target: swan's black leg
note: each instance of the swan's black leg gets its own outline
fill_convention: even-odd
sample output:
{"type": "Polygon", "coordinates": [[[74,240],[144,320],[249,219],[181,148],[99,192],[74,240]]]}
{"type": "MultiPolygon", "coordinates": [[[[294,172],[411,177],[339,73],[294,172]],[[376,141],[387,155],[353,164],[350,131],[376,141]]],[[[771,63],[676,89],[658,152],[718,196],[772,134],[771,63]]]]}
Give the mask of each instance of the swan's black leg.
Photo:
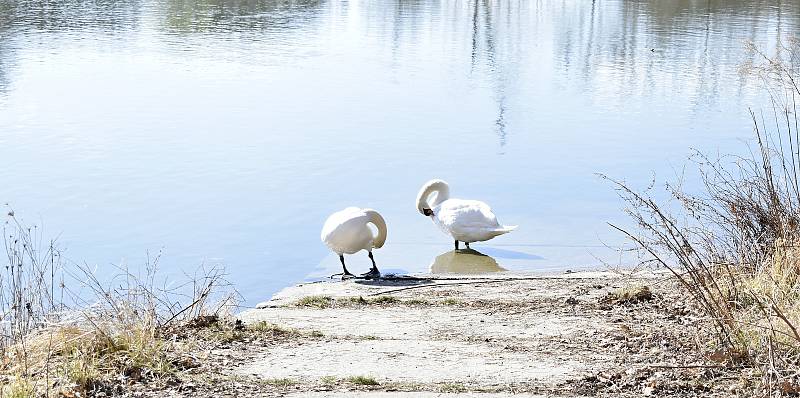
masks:
{"type": "Polygon", "coordinates": [[[376,265],[373,255],[371,251],[370,252],[369,250],[368,255],[372,263],[372,267],[369,272],[366,273],[361,275],[363,277],[367,279],[371,279],[380,278],[381,274],[376,265]]]}
{"type": "Polygon", "coordinates": [[[465,242],[466,248],[469,249],[470,247],[469,246],[469,242],[465,242]]]}
{"type": "Polygon", "coordinates": [[[377,268],[373,255],[371,251],[368,252],[368,257],[369,257],[372,263],[373,268],[376,269],[378,269],[377,268]]]}
{"type": "Polygon", "coordinates": [[[355,275],[349,272],[346,267],[344,258],[343,254],[340,254],[339,256],[341,264],[342,264],[343,268],[343,270],[342,279],[346,279],[348,277],[355,277],[355,275]]]}
{"type": "Polygon", "coordinates": [[[459,241],[457,240],[455,240],[455,250],[458,250],[459,248],[459,241]]]}

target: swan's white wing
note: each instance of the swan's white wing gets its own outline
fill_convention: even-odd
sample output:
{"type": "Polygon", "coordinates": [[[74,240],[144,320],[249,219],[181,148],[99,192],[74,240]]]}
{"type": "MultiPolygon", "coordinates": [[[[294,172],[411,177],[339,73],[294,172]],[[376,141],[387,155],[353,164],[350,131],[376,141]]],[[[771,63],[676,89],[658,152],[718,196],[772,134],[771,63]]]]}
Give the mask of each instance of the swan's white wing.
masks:
{"type": "Polygon", "coordinates": [[[450,199],[441,204],[435,213],[435,218],[440,227],[456,239],[469,242],[486,240],[499,234],[495,233],[503,228],[498,222],[490,207],[484,202],[472,200],[450,199]]]}
{"type": "Polygon", "coordinates": [[[364,210],[356,207],[349,207],[331,215],[326,221],[321,232],[321,239],[330,249],[339,254],[346,253],[351,254],[364,249],[371,250],[371,244],[373,239],[373,235],[367,224],[370,220],[364,210]]]}
{"type": "Polygon", "coordinates": [[[443,202],[439,209],[439,217],[443,224],[452,228],[493,227],[499,226],[496,217],[486,203],[480,201],[470,200],[451,199],[443,202]]]}
{"type": "Polygon", "coordinates": [[[332,214],[327,218],[323,226],[321,234],[321,238],[323,242],[338,228],[350,220],[360,217],[366,217],[362,209],[355,207],[349,207],[332,214]]]}

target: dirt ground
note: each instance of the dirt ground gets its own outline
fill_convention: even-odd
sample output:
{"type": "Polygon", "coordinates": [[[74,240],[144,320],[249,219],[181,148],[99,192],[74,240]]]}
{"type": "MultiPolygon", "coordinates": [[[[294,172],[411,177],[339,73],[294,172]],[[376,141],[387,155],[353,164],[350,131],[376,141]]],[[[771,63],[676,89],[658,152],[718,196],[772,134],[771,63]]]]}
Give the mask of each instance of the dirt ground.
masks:
{"type": "Polygon", "coordinates": [[[265,303],[238,315],[245,325],[278,325],[280,337],[250,337],[218,345],[200,360],[213,367],[162,393],[171,396],[252,396],[402,398],[423,397],[514,397],[653,396],[750,396],[745,392],[753,380],[746,370],[729,371],[699,342],[698,325],[702,321],[674,280],[662,273],[626,275],[609,272],[586,272],[547,276],[509,273],[464,277],[405,277],[374,281],[357,280],[315,282],[287,288],[265,303]]]}

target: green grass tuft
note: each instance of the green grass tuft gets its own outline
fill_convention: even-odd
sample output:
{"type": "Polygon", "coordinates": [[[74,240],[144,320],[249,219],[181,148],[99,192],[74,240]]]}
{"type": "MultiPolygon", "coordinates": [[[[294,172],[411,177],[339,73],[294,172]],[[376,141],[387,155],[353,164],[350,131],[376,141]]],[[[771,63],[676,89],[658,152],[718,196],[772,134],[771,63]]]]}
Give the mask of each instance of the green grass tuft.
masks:
{"type": "Polygon", "coordinates": [[[438,386],[438,391],[442,393],[462,393],[467,391],[467,388],[463,384],[457,383],[445,383],[438,386]]]}
{"type": "Polygon", "coordinates": [[[317,330],[313,330],[310,332],[310,336],[315,338],[319,338],[324,337],[324,335],[321,331],[317,330]]]}
{"type": "Polygon", "coordinates": [[[36,391],[34,386],[28,378],[16,377],[4,386],[0,386],[0,397],[7,398],[31,398],[36,397],[36,391]]]}
{"type": "Polygon", "coordinates": [[[359,297],[353,297],[341,298],[336,301],[340,303],[347,305],[368,305],[370,301],[368,301],[361,296],[357,296],[359,297]]]}
{"type": "Polygon", "coordinates": [[[337,377],[333,376],[323,376],[320,380],[321,383],[325,385],[333,385],[337,383],[338,383],[339,379],[337,377]]]}
{"type": "Polygon", "coordinates": [[[335,298],[330,296],[319,295],[307,296],[300,299],[294,303],[294,306],[302,307],[329,308],[337,306],[351,306],[388,305],[406,304],[411,305],[420,305],[429,304],[427,300],[414,299],[406,301],[394,296],[384,296],[370,297],[356,296],[335,298]]]}
{"type": "Polygon", "coordinates": [[[354,376],[344,379],[349,383],[357,385],[372,386],[376,386],[381,385],[373,377],[363,376],[354,376]]]}
{"type": "Polygon", "coordinates": [[[331,296],[316,295],[312,296],[307,296],[302,298],[296,302],[296,306],[300,306],[322,308],[327,308],[331,307],[334,302],[334,300],[331,296]]]}
{"type": "Polygon", "coordinates": [[[444,300],[443,299],[442,304],[446,305],[451,306],[457,305],[461,303],[460,301],[454,298],[448,298],[444,300]]]}
{"type": "Polygon", "coordinates": [[[285,327],[265,321],[260,321],[258,322],[247,326],[248,329],[255,332],[265,333],[269,333],[273,335],[292,335],[299,334],[299,331],[296,329],[285,327]]]}
{"type": "Polygon", "coordinates": [[[380,296],[372,298],[364,298],[362,295],[357,297],[353,297],[341,298],[336,300],[337,304],[350,305],[386,305],[403,303],[401,300],[394,296],[380,296]]]}
{"type": "Polygon", "coordinates": [[[382,305],[389,304],[395,304],[401,302],[397,297],[391,296],[379,296],[369,300],[372,304],[382,305]]]}

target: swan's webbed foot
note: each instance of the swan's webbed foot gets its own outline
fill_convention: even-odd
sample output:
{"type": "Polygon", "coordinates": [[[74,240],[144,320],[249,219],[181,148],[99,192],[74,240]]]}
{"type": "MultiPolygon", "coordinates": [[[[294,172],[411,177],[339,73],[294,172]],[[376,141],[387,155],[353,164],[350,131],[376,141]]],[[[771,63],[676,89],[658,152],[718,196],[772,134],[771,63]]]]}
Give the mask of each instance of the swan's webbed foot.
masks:
{"type": "Polygon", "coordinates": [[[343,280],[355,278],[359,278],[357,276],[353,274],[348,272],[346,273],[341,272],[339,273],[331,274],[329,278],[332,279],[337,276],[341,276],[342,281],[343,280]]]}
{"type": "Polygon", "coordinates": [[[380,278],[381,274],[376,265],[373,255],[371,251],[368,251],[368,256],[370,259],[372,263],[372,267],[369,272],[365,273],[360,276],[366,279],[375,279],[380,278]]]}
{"type": "Polygon", "coordinates": [[[365,279],[379,279],[381,276],[381,274],[377,267],[372,267],[369,272],[362,274],[361,277],[365,279]]]}
{"type": "Polygon", "coordinates": [[[357,276],[351,273],[347,272],[342,274],[342,280],[344,280],[358,278],[357,276]]]}

